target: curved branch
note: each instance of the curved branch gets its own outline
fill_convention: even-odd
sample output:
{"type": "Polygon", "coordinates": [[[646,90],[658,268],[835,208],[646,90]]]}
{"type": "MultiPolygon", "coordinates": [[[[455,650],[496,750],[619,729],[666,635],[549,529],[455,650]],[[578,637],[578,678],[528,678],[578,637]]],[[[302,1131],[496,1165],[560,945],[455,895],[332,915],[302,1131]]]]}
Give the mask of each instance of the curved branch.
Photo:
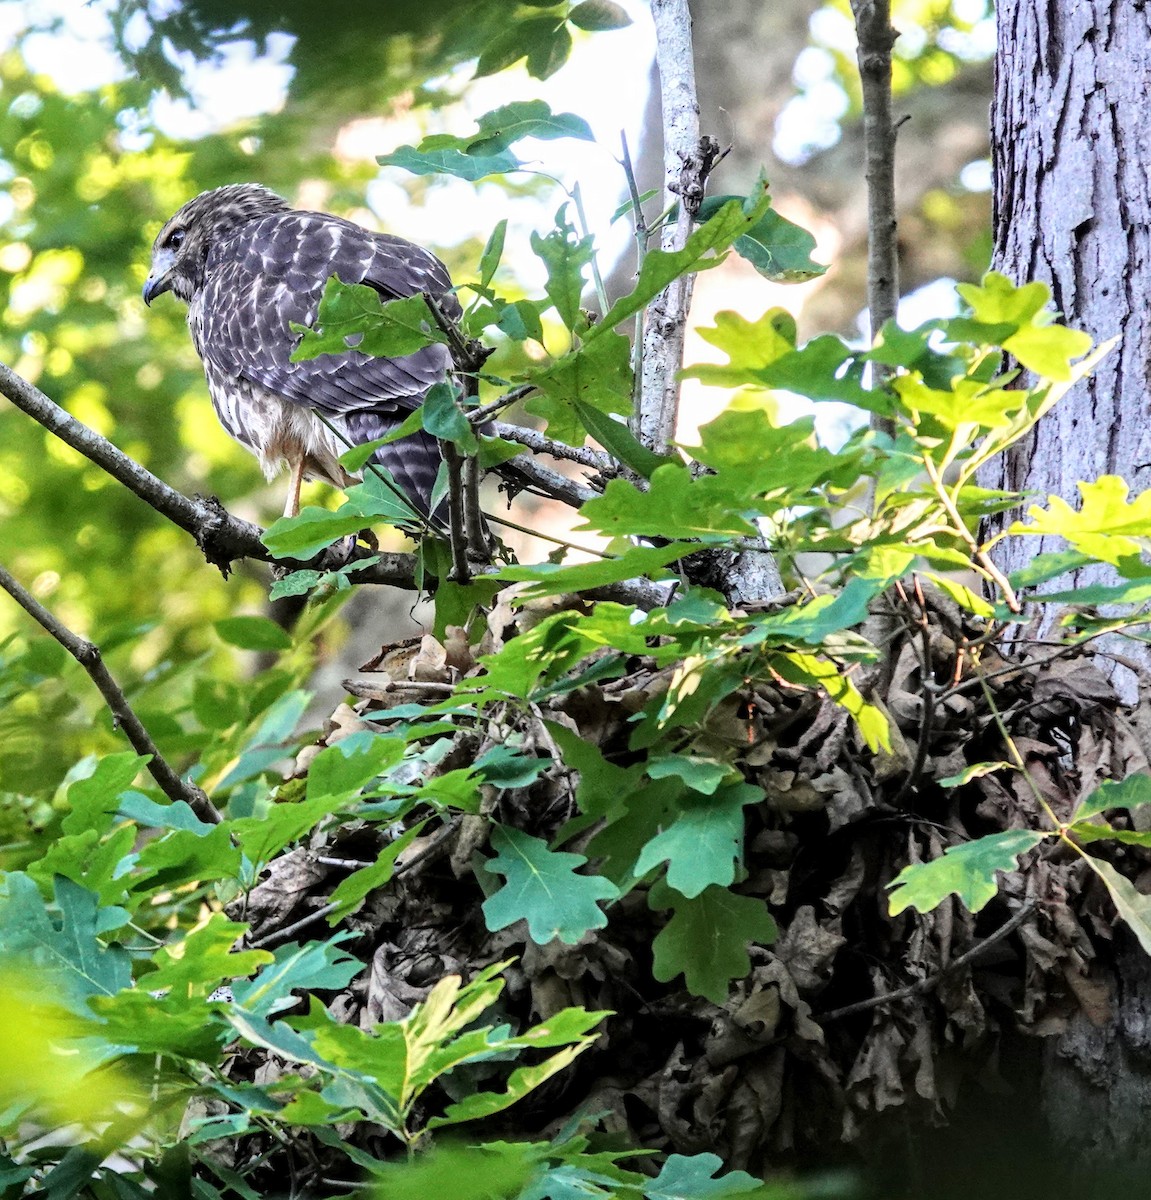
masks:
{"type": "Polygon", "coordinates": [[[226,573],[232,560],[247,557],[269,557],[260,540],[261,531],[255,525],[231,516],[215,501],[201,497],[190,498],[175,490],[126,455],[106,439],[73,417],[33,385],[0,363],[0,393],[68,445],[82,454],[178,526],[194,536],[210,562],[226,573]]]}
{"type": "MultiPolygon", "coordinates": [[[[248,558],[291,569],[334,570],[350,561],[343,546],[330,547],[308,561],[274,558],[261,540],[263,529],[230,514],[216,497],[188,497],[175,490],[74,417],[4,364],[0,364],[0,394],[153,507],[156,511],[193,536],[208,560],[226,575],[233,560],[248,558]]],[[[575,508],[601,493],[535,461],[527,451],[496,469],[519,486],[530,486],[575,508]]],[[[357,572],[354,582],[386,585],[416,591],[416,557],[401,553],[382,553],[376,563],[357,572]]],[[[609,598],[650,608],[662,602],[660,591],[641,579],[632,586],[614,584],[609,598]]],[[[352,560],[374,556],[366,547],[356,547],[352,560]]]]}
{"type": "Polygon", "coordinates": [[[221,814],[199,787],[182,779],[164,758],[103,661],[99,647],[76,634],[36,600],[4,567],[0,565],[0,587],[70,654],[88,674],[108,704],[116,726],[122,729],[129,742],[139,755],[148,759],[147,769],[163,792],[172,802],[185,802],[200,820],[217,825],[222,819],[221,814]]]}
{"type": "MultiPolygon", "coordinates": [[[[344,564],[347,558],[326,551],[306,563],[274,559],[261,540],[263,529],[230,514],[215,497],[188,497],[174,489],[67,412],[38,389],[6,366],[0,363],[0,394],[60,439],[117,480],[161,514],[194,537],[208,561],[227,575],[233,560],[249,558],[287,566],[323,570],[344,564]]],[[[415,565],[413,555],[383,554],[379,562],[361,572],[356,580],[414,589],[415,565]]],[[[370,553],[365,549],[356,556],[365,557],[370,553]]]]}
{"type": "Polygon", "coordinates": [[[992,933],[933,975],[905,987],[865,999],[825,1013],[813,1014],[812,1019],[822,1025],[833,1023],[858,1013],[893,1004],[918,995],[924,995],[935,989],[944,979],[978,959],[981,955],[1015,931],[1034,912],[1038,905],[1034,898],[1026,900],[1011,918],[992,933]]]}

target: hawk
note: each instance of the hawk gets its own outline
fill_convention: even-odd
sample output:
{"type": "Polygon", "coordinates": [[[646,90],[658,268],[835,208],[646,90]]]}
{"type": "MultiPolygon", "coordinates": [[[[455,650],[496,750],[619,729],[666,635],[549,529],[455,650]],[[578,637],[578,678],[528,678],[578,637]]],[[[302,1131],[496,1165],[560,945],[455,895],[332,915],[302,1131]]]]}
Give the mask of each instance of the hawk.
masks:
{"type": "MultiPolygon", "coordinates": [[[[237,184],[206,191],[187,202],[161,229],[152,248],[151,269],[142,291],[146,305],[169,290],[189,305],[187,322],[204,369],[213,406],[226,432],[257,457],[268,480],[286,464],[291,474],[285,516],[297,514],[302,479],[321,479],[341,488],[360,480],[337,461],[347,448],[377,439],[397,428],[452,367],[448,348],[436,343],[399,358],[376,358],[354,349],[294,363],[290,355],[301,338],[290,326],[313,324],[327,280],[334,275],[347,284],[369,284],[387,301],[425,291],[438,299],[446,314],[456,319],[461,312],[446,267],[431,253],[399,237],[378,234],[334,215],[293,209],[283,198],[259,184],[237,184]]],[[[372,460],[388,470],[412,506],[423,516],[441,520],[431,509],[431,496],[442,458],[438,440],[422,431],[377,449],[372,460]]]]}

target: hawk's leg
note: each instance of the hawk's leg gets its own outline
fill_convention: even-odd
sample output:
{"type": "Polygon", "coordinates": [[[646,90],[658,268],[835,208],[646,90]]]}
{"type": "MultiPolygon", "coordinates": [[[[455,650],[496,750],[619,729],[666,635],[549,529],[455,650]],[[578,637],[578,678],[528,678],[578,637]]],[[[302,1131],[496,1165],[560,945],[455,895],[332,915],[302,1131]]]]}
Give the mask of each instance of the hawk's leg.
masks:
{"type": "Polygon", "coordinates": [[[288,495],[284,511],[284,517],[296,517],[299,513],[300,497],[304,468],[304,457],[301,453],[299,458],[290,461],[290,470],[288,495]]]}

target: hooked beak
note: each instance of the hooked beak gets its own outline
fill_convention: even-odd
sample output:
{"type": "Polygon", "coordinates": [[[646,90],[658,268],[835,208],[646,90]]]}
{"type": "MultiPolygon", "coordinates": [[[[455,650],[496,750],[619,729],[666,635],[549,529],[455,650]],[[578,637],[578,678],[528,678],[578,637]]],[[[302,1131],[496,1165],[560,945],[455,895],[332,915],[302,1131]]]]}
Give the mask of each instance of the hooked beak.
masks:
{"type": "Polygon", "coordinates": [[[164,293],[171,290],[171,274],[175,264],[175,254],[170,248],[157,248],[153,253],[150,272],[145,282],[142,292],[143,301],[149,306],[154,299],[164,293]]]}
{"type": "Polygon", "coordinates": [[[165,275],[157,276],[153,274],[146,279],[143,289],[142,294],[145,305],[149,306],[156,297],[170,290],[170,283],[165,275]]]}

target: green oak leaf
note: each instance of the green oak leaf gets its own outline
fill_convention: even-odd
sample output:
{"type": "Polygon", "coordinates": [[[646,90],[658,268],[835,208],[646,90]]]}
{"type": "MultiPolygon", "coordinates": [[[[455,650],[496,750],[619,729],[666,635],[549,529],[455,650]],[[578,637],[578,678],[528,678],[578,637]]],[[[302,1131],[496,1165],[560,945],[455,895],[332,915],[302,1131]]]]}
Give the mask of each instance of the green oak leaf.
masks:
{"type": "Polygon", "coordinates": [[[580,301],[585,284],[584,272],[591,261],[593,253],[593,240],[591,236],[580,238],[567,220],[562,207],[556,218],[556,227],[543,236],[533,232],[531,236],[531,248],[544,264],[547,274],[545,292],[566,328],[573,329],[580,317],[580,301]]]}
{"type": "MultiPolygon", "coordinates": [[[[118,808],[120,798],[146,764],[146,759],[131,752],[121,752],[105,756],[92,765],[91,773],[72,782],[67,791],[68,812],[61,823],[65,833],[76,834],[95,829],[103,830],[109,826],[118,808]]],[[[88,759],[74,772],[92,762],[88,759]]]]}
{"type": "Polygon", "coordinates": [[[623,28],[632,24],[632,20],[624,8],[613,0],[581,0],[568,13],[567,20],[574,25],[586,31],[605,31],[623,28]]]}
{"type": "Polygon", "coordinates": [[[734,767],[732,762],[703,756],[684,754],[652,755],[647,761],[645,768],[647,775],[654,780],[673,776],[678,777],[692,790],[703,795],[714,795],[720,784],[733,773],[734,767]]]}
{"type": "Polygon", "coordinates": [[[998,888],[996,877],[997,872],[1015,870],[1019,856],[1042,842],[1049,835],[1029,830],[1009,830],[947,848],[942,856],[930,862],[909,864],[887,885],[891,893],[889,904],[891,914],[895,915],[910,907],[924,913],[936,908],[948,895],[955,894],[971,912],[978,912],[996,895],[998,888]]]}
{"type": "Polygon", "coordinates": [[[1129,810],[1151,803],[1151,775],[1140,772],[1131,775],[1120,781],[1109,780],[1102,783],[1079,802],[1070,818],[1072,823],[1115,809],[1129,810]]]}
{"type": "Polygon", "coordinates": [[[760,384],[772,388],[782,388],[817,401],[841,401],[880,415],[891,415],[892,400],[886,392],[865,387],[863,381],[865,363],[857,350],[850,347],[835,335],[825,334],[812,339],[801,348],[781,355],[756,373],[760,384]]]}
{"type": "Polygon", "coordinates": [[[532,384],[537,390],[524,404],[525,411],[545,419],[549,436],[568,443],[582,445],[586,440],[587,424],[584,418],[590,408],[602,413],[628,415],[632,409],[632,375],[630,342],[623,335],[608,331],[593,340],[587,339],[576,349],[547,364],[525,371],[518,377],[521,382],[532,384]]]}
{"type": "Polygon", "coordinates": [[[1111,564],[1123,572],[1128,560],[1135,565],[1134,576],[1142,572],[1141,554],[1147,539],[1151,538],[1151,491],[1143,492],[1128,503],[1129,485],[1122,477],[1106,474],[1091,482],[1078,482],[1083,504],[1077,512],[1059,496],[1050,495],[1046,509],[1034,505],[1027,509],[1031,524],[1016,522],[1008,532],[1015,534],[1051,534],[1063,538],[1082,554],[1111,564]]]}
{"type": "Polygon", "coordinates": [[[763,1182],[742,1171],[731,1171],[716,1178],[725,1165],[717,1155],[708,1152],[689,1156],[674,1154],[669,1155],[656,1179],[644,1186],[644,1196],[649,1200],[721,1200],[764,1190],[763,1182]]]}
{"type": "Polygon", "coordinates": [[[727,886],[735,880],[735,865],[742,862],[744,825],[743,807],[763,799],[763,790],[746,783],[737,783],[720,788],[711,796],[684,801],[672,824],[649,841],[640,853],[635,869],[636,876],[645,875],[663,861],[668,861],[666,876],[667,884],[685,897],[695,898],[712,885],[727,886]]]}
{"type": "Polygon", "coordinates": [[[697,331],[704,340],[727,354],[728,364],[699,364],[683,370],[683,377],[697,379],[706,384],[723,387],[762,386],[761,371],[784,354],[794,351],[796,346],[796,325],[794,317],[784,308],[771,308],[754,322],[733,311],[720,311],[715,318],[716,325],[701,327],[697,331]]]}
{"type": "MultiPolygon", "coordinates": [[[[811,232],[784,218],[770,206],[759,220],[734,242],[734,249],[762,275],[775,282],[801,282],[824,275],[828,268],[810,258],[817,245],[811,232]]],[[[726,195],[708,196],[700,206],[696,219],[705,221],[725,203],[741,197],[726,195]]]]}
{"type": "Polygon", "coordinates": [[[653,941],[653,974],[658,981],[667,982],[682,973],[689,991],[720,1005],[727,998],[729,980],[745,977],[750,969],[748,943],[769,944],[777,935],[777,927],[762,900],[733,893],[714,884],[693,899],[680,896],[664,883],[658,883],[649,892],[649,904],[654,908],[673,907],[673,915],[653,941]]]}
{"type": "Polygon", "coordinates": [[[442,380],[429,390],[420,409],[424,429],[441,440],[454,442],[463,454],[474,454],[478,449],[477,436],[467,416],[459,404],[456,388],[442,380]]]}
{"type": "Polygon", "coordinates": [[[351,350],[377,357],[397,358],[411,354],[432,343],[445,341],[446,337],[436,324],[423,295],[419,293],[401,298],[385,301],[376,289],[366,284],[346,284],[334,275],[328,279],[312,327],[293,324],[292,329],[301,336],[291,356],[293,362],[314,358],[324,354],[346,355],[351,350]]]}
{"type": "Polygon", "coordinates": [[[257,651],[276,651],[292,649],[292,639],[282,626],[269,618],[261,615],[241,615],[216,621],[214,627],[222,640],[241,649],[257,651]]]}
{"type": "Polygon", "coordinates": [[[505,150],[516,141],[528,137],[550,140],[567,137],[593,142],[594,136],[585,119],[573,113],[553,113],[545,101],[536,99],[513,102],[482,115],[477,122],[480,131],[467,146],[467,153],[489,156],[505,150]]]}
{"type": "Polygon", "coordinates": [[[723,204],[714,215],[690,234],[681,250],[675,251],[650,250],[644,257],[636,285],[632,292],[616,301],[598,323],[589,330],[586,336],[588,340],[599,337],[642,309],[674,279],[682,275],[717,266],[723,259],[723,254],[735,240],[755,227],[769,208],[769,199],[763,195],[745,200],[733,199],[723,204]]]}
{"type": "Polygon", "coordinates": [[[403,759],[405,744],[402,739],[363,732],[354,734],[322,750],[310,763],[305,794],[309,800],[332,796],[351,797],[373,780],[403,759]]]}
{"type": "Polygon", "coordinates": [[[443,174],[473,182],[492,175],[509,173],[520,169],[523,163],[508,151],[490,155],[471,155],[453,145],[441,147],[430,144],[434,139],[423,139],[418,148],[406,144],[390,154],[377,157],[377,162],[383,166],[394,166],[419,176],[443,174]]]}
{"type": "Polygon", "coordinates": [[[234,951],[234,945],[248,931],[246,925],[229,921],[223,913],[212,913],[205,923],[190,931],[179,941],[160,948],[152,959],[157,969],[143,977],[143,983],[150,992],[168,991],[174,1000],[204,999],[224,981],[253,974],[259,967],[273,962],[273,954],[262,950],[234,951]]]}
{"type": "Polygon", "coordinates": [[[345,505],[337,512],[313,506],[305,506],[296,517],[280,517],[266,529],[262,537],[264,544],[275,558],[309,559],[337,539],[360,532],[365,526],[364,516],[358,511],[345,505]]]}
{"type": "Polygon", "coordinates": [[[475,73],[476,78],[494,74],[526,57],[529,74],[536,79],[547,79],[564,65],[570,53],[572,40],[564,19],[554,15],[507,22],[480,54],[475,73]]]}
{"type": "Polygon", "coordinates": [[[394,875],[396,858],[415,840],[427,822],[419,822],[385,847],[377,857],[374,863],[357,870],[340,882],[330,895],[328,903],[336,906],[327,916],[328,924],[333,926],[356,910],[369,893],[386,885],[394,875]]]}
{"type": "Polygon", "coordinates": [[[989,326],[1007,326],[999,343],[1026,367],[1042,377],[1059,382],[1068,382],[1075,376],[1071,361],[1091,350],[1091,337],[1085,333],[1055,324],[1053,314],[1046,310],[1051,295],[1049,286],[1042,282],[1031,282],[1018,287],[999,272],[987,272],[980,285],[959,283],[956,290],[971,308],[974,320],[989,326]]]}
{"type": "Polygon", "coordinates": [[[881,709],[865,700],[850,678],[843,674],[833,662],[813,655],[795,652],[773,659],[773,668],[789,682],[821,687],[833,701],[851,714],[864,740],[873,751],[883,748],[890,751],[891,747],[889,722],[881,709]]]}
{"type": "Polygon", "coordinates": [[[655,468],[670,462],[678,461],[672,457],[653,453],[638,441],[626,423],[615,418],[578,398],[572,399],[577,417],[594,439],[618,460],[649,480],[655,468]]]}
{"type": "Polygon", "coordinates": [[[51,915],[33,879],[21,872],[9,872],[0,879],[0,953],[6,958],[18,958],[48,973],[56,985],[56,999],[73,1010],[87,1016],[86,998],[99,995],[109,996],[131,985],[131,968],[127,953],[119,947],[107,947],[97,938],[101,914],[95,894],[63,876],[55,879],[55,898],[60,917],[51,915]]]}
{"type": "Polygon", "coordinates": [[[527,922],[531,939],[541,945],[557,938],[573,945],[589,930],[606,926],[607,918],[597,902],[617,898],[620,893],[616,886],[602,877],[577,874],[576,870],[588,861],[583,855],[551,851],[545,842],[511,827],[493,826],[490,841],[499,854],[484,865],[487,872],[504,876],[506,883],[483,903],[483,911],[488,928],[494,932],[524,918],[527,922]]]}
{"type": "Polygon", "coordinates": [[[291,943],[278,947],[273,955],[265,955],[264,964],[253,979],[234,983],[232,987],[233,1002],[256,1016],[267,1016],[298,1004],[296,992],[316,989],[337,990],[344,987],[363,970],[363,964],[340,947],[339,943],[354,935],[344,932],[324,942],[315,941],[302,945],[291,943]]]}
{"type": "Polygon", "coordinates": [[[1151,896],[1138,891],[1133,883],[1117,871],[1108,862],[1092,856],[1085,856],[1087,862],[1105,885],[1120,915],[1136,936],[1145,952],[1151,954],[1151,896]]]}
{"type": "Polygon", "coordinates": [[[514,565],[502,568],[497,577],[502,580],[527,583],[531,585],[518,594],[517,601],[526,602],[554,595],[578,592],[652,574],[665,577],[673,573],[661,569],[683,557],[696,552],[700,547],[689,543],[675,542],[665,546],[632,546],[615,558],[598,559],[587,563],[514,565]]]}
{"type": "Polygon", "coordinates": [[[696,478],[680,466],[669,464],[654,470],[648,490],[642,491],[629,481],[614,479],[609,482],[602,496],[587,501],[579,512],[585,521],[580,530],[597,530],[611,536],[642,536],[681,539],[687,536],[713,537],[754,536],[757,529],[743,513],[753,505],[751,496],[729,492],[724,476],[706,475],[696,478]]]}

